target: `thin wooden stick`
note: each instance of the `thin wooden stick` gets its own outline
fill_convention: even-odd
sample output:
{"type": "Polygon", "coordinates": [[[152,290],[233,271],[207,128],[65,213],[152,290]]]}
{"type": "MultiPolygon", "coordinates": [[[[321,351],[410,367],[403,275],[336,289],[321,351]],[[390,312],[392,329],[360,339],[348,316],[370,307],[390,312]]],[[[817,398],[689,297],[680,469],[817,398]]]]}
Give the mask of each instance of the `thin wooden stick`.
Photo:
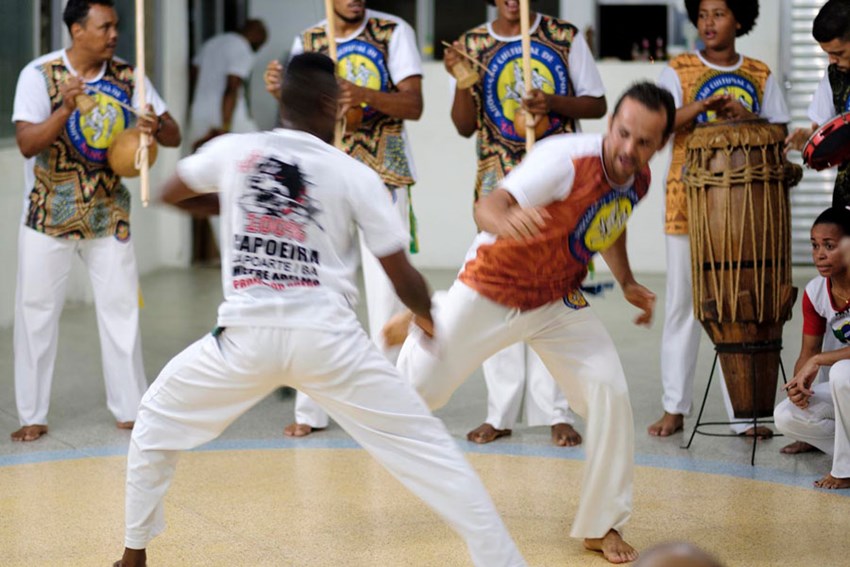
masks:
{"type": "MultiPolygon", "coordinates": [[[[333,8],[333,0],[325,0],[326,26],[326,34],[328,41],[329,56],[334,61],[335,67],[335,72],[338,73],[338,68],[337,64],[338,60],[335,29],[335,14],[333,8]]],[[[343,120],[338,120],[335,127],[334,138],[334,146],[338,148],[342,148],[342,141],[344,133],[345,125],[343,120]]]]}
{"type": "MultiPolygon", "coordinates": [[[[532,88],[531,49],[530,31],[529,0],[520,0],[520,18],[522,39],[523,79],[524,77],[525,89],[524,96],[528,95],[532,88]]],[[[530,112],[526,110],[526,152],[529,152],[535,142],[534,115],[530,112]]]]}
{"type": "Polygon", "coordinates": [[[463,51],[454,47],[453,45],[445,41],[442,41],[442,45],[447,48],[452,50],[468,60],[482,69],[488,74],[492,76],[493,74],[491,70],[485,65],[463,51]]]}
{"type": "MultiPolygon", "coordinates": [[[[143,113],[146,107],[146,85],[145,56],[145,11],[144,0],[135,0],[136,20],[136,78],[135,85],[138,96],[138,101],[143,113]]],[[[141,199],[143,207],[147,207],[150,199],[149,180],[149,164],[148,147],[151,142],[146,134],[141,134],[139,150],[136,164],[140,171],[141,199]]]]}
{"type": "Polygon", "coordinates": [[[134,114],[139,117],[145,116],[143,112],[121,101],[115,97],[93,86],[89,85],[85,85],[85,89],[105,96],[109,98],[116,104],[122,108],[134,114]]]}

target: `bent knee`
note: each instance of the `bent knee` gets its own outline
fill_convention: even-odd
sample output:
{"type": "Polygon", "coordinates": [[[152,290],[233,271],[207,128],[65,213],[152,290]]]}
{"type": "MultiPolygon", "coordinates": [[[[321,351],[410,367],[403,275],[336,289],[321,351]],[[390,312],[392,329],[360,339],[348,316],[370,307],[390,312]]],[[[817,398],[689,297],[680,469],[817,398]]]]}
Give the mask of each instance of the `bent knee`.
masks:
{"type": "Polygon", "coordinates": [[[775,425],[780,432],[787,435],[789,430],[793,427],[793,424],[796,420],[793,409],[796,407],[787,399],[781,402],[775,407],[773,416],[775,425]]]}
{"type": "Polygon", "coordinates": [[[850,391],[850,360],[841,360],[836,363],[830,368],[829,375],[830,387],[833,392],[837,391],[846,392],[850,391]]]}

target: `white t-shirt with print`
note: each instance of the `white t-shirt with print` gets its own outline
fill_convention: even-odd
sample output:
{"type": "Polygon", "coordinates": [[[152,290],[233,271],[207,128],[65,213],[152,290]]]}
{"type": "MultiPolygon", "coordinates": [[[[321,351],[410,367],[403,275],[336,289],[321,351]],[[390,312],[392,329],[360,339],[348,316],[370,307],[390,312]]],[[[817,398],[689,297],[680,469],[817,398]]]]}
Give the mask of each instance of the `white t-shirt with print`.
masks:
{"type": "MultiPolygon", "coordinates": [[[[224,94],[229,76],[235,76],[245,81],[250,76],[255,60],[255,54],[246,38],[239,33],[231,32],[216,36],[207,41],[191,63],[199,69],[190,116],[190,126],[189,141],[193,142],[201,138],[212,128],[221,128],[223,124],[221,109],[224,94]]],[[[245,97],[244,84],[239,89],[231,123],[231,131],[235,133],[257,131],[256,125],[250,118],[245,97]]]]}
{"type": "Polygon", "coordinates": [[[265,326],[330,330],[351,329],[359,325],[352,306],[358,301],[355,274],[360,261],[356,227],[360,228],[368,249],[379,259],[406,249],[409,238],[391,204],[391,197],[376,172],[309,133],[280,128],[272,132],[226,135],[212,140],[197,153],[178,162],[178,176],[197,193],[218,192],[221,205],[221,249],[224,301],[219,308],[218,321],[219,326],[265,326]]]}
{"type": "MultiPolygon", "coordinates": [[[[378,18],[388,20],[397,24],[392,34],[388,47],[388,59],[386,66],[393,84],[397,85],[409,77],[422,75],[422,64],[414,29],[402,19],[391,14],[367,9],[362,25],[347,37],[337,38],[336,42],[338,46],[355,39],[362,34],[369,18],[378,18]]],[[[413,178],[417,178],[410,144],[405,129],[403,132],[406,158],[413,178]]],[[[291,48],[290,57],[303,53],[304,47],[300,33],[295,39],[291,48]]],[[[327,28],[327,22],[325,18],[315,26],[327,28]]]]}
{"type": "MultiPolygon", "coordinates": [[[[67,57],[67,52],[63,49],[42,56],[29,63],[20,73],[16,88],[12,119],[12,123],[20,121],[36,124],[44,122],[50,117],[53,111],[43,75],[37,68],[44,63],[61,57],[64,64],[73,75],[77,74],[67,57]]],[[[155,89],[149,79],[145,78],[147,104],[152,104],[155,114],[161,115],[168,111],[167,106],[155,89]]],[[[35,183],[34,168],[36,156],[25,160],[25,180],[24,195],[25,203],[24,210],[26,210],[28,197],[35,183]]],[[[106,63],[104,63],[98,75],[85,82],[96,89],[106,69],[106,63]]],[[[139,108],[137,91],[133,90],[132,107],[139,108]]]]}
{"type": "MultiPolygon", "coordinates": [[[[814,96],[807,110],[807,114],[811,121],[819,126],[823,125],[837,115],[833,98],[834,94],[829,79],[828,73],[824,71],[824,74],[816,89],[814,96]]],[[[846,108],[845,111],[850,111],[850,108],[846,108]]]]}

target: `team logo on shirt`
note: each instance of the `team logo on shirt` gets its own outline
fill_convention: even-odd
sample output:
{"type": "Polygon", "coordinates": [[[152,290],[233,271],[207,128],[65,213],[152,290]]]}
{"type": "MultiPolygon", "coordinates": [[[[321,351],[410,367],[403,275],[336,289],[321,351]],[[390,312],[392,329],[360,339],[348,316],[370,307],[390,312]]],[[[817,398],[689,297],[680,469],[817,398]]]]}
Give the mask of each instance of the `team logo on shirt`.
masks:
{"type": "Polygon", "coordinates": [[[256,160],[247,176],[247,187],[240,201],[240,205],[246,213],[246,231],[250,233],[290,238],[301,242],[305,240],[305,225],[313,224],[324,231],[316,217],[322,212],[315,201],[307,193],[307,181],[297,165],[289,164],[269,155],[256,160]]]}
{"type": "Polygon", "coordinates": [[[77,108],[71,116],[66,125],[66,131],[72,144],[88,161],[100,164],[106,163],[106,157],[107,151],[114,138],[130,124],[130,113],[119,105],[116,100],[129,105],[130,101],[126,93],[115,85],[107,81],[100,81],[94,85],[100,91],[91,95],[97,104],[91,111],[84,115],[77,108]]]}
{"type": "MultiPolygon", "coordinates": [[[[338,72],[341,77],[359,86],[375,90],[384,91],[388,90],[389,80],[389,75],[383,53],[374,46],[366,42],[354,39],[338,46],[338,72]]],[[[364,112],[367,117],[375,113],[374,109],[364,105],[364,112]]]]}
{"type": "MultiPolygon", "coordinates": [[[[521,101],[526,92],[526,88],[523,74],[521,41],[515,41],[502,46],[492,58],[488,65],[489,72],[486,76],[483,86],[485,112],[506,139],[517,141],[524,140],[517,134],[514,120],[517,113],[521,111],[521,101]]],[[[531,48],[532,64],[531,88],[540,90],[548,94],[569,95],[569,77],[567,69],[561,57],[552,49],[537,42],[532,42],[531,48]]],[[[549,113],[550,125],[546,134],[557,129],[564,120],[556,113],[549,113]]]]}
{"type": "MultiPolygon", "coordinates": [[[[747,77],[733,73],[720,73],[712,75],[697,88],[695,100],[704,100],[716,95],[728,95],[742,104],[744,108],[755,114],[760,114],[760,104],[757,87],[747,77]]],[[[713,110],[697,115],[697,122],[702,123],[715,121],[717,115],[713,110]]]]}
{"type": "Polygon", "coordinates": [[[623,232],[634,207],[638,200],[638,196],[632,187],[624,191],[612,190],[588,208],[579,221],[570,237],[570,249],[574,257],[587,264],[596,252],[602,251],[610,247],[623,232]]]}
{"type": "Polygon", "coordinates": [[[588,302],[579,288],[571,291],[563,297],[563,301],[566,306],[576,310],[582,309],[588,306],[588,302]]]}
{"type": "Polygon", "coordinates": [[[832,330],[834,337],[844,344],[850,343],[850,316],[846,313],[837,316],[831,323],[832,330]]]}

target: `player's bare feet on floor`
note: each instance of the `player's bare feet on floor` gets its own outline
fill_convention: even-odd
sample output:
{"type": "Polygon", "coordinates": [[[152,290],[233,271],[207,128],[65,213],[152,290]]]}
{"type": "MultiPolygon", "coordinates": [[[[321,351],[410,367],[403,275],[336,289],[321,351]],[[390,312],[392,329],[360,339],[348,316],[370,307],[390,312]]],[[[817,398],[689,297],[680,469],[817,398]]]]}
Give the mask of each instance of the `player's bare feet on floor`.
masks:
{"type": "Polygon", "coordinates": [[[284,435],[288,437],[304,437],[309,435],[315,431],[321,431],[323,428],[314,428],[306,424],[293,423],[285,427],[284,431],[284,435]]]}
{"type": "Polygon", "coordinates": [[[554,445],[564,447],[573,447],[581,444],[582,438],[578,431],[575,430],[570,424],[562,423],[551,425],[551,437],[554,445]]]}
{"type": "Polygon", "coordinates": [[[585,538],[584,543],[585,547],[589,550],[601,552],[605,558],[611,563],[619,564],[631,562],[637,559],[638,553],[632,546],[625,542],[617,531],[612,529],[602,538],[585,538]]]}
{"type": "Polygon", "coordinates": [[[125,422],[117,422],[116,425],[118,429],[128,430],[132,430],[134,426],[135,421],[129,421],[125,422]]]}
{"type": "Polygon", "coordinates": [[[828,473],[826,476],[819,480],[814,482],[815,487],[826,489],[846,489],[850,488],[850,478],[837,478],[828,473]]]}
{"type": "Polygon", "coordinates": [[[672,435],[677,432],[683,430],[684,424],[684,417],[680,414],[672,414],[665,411],[661,419],[660,419],[648,427],[648,433],[652,436],[666,437],[672,435]]]}
{"type": "Polygon", "coordinates": [[[797,454],[811,452],[819,452],[820,450],[814,446],[805,442],[801,441],[797,441],[788,445],[787,445],[780,450],[780,453],[787,454],[797,454]]]}
{"type": "Polygon", "coordinates": [[[146,551],[143,549],[137,550],[125,548],[124,553],[121,560],[117,561],[113,564],[113,567],[146,567],[146,551]]]}
{"type": "Polygon", "coordinates": [[[31,425],[27,426],[24,426],[11,434],[11,440],[17,442],[28,442],[37,440],[48,432],[48,427],[45,425],[31,425]]]}
{"type": "Polygon", "coordinates": [[[479,444],[487,444],[501,437],[510,436],[513,430],[508,429],[495,429],[491,424],[485,423],[467,434],[467,440],[479,444]]]}
{"type": "Polygon", "coordinates": [[[761,440],[765,439],[769,439],[774,436],[774,432],[770,428],[762,426],[758,426],[754,428],[751,427],[738,435],[749,437],[757,436],[757,438],[761,440]]]}

